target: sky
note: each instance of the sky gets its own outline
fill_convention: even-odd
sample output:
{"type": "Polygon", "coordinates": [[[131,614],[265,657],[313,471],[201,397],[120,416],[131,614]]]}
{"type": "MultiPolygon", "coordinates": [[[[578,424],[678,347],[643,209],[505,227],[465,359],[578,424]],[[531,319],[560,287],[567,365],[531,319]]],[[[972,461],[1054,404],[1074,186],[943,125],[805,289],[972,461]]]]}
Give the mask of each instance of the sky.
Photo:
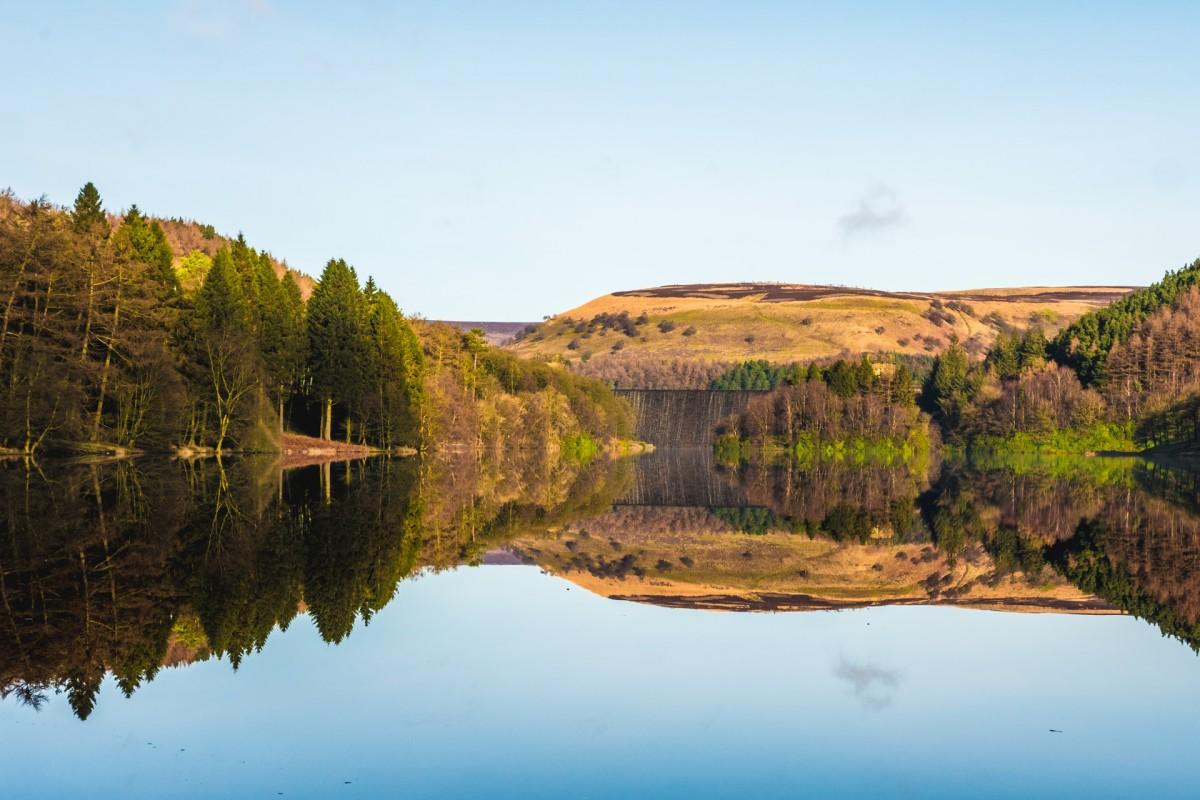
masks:
{"type": "Polygon", "coordinates": [[[111,210],[129,207],[208,222],[316,276],[329,258],[343,257],[390,292],[407,312],[442,319],[534,321],[613,290],[690,282],[778,281],[924,290],[1023,285],[1146,284],[1200,255],[1200,47],[1200,4],[1075,2],[936,3],[674,2],[520,2],[294,3],[283,0],[192,0],[108,3],[0,0],[0,34],[7,66],[0,87],[0,187],[67,205],[84,182],[95,181],[111,210]]]}
{"type": "Polygon", "coordinates": [[[992,798],[1195,798],[1195,743],[1200,735],[1195,655],[1187,646],[1132,616],[1011,613],[947,607],[898,606],[835,612],[723,613],[666,608],[599,597],[531,566],[460,568],[400,582],[390,603],[336,646],[326,645],[303,615],[232,669],[224,658],[161,671],[126,699],[109,677],[86,723],[73,718],[65,696],[51,694],[40,713],[11,701],[0,704],[0,763],[7,792],[21,800],[197,798],[592,798],[992,798]]]}

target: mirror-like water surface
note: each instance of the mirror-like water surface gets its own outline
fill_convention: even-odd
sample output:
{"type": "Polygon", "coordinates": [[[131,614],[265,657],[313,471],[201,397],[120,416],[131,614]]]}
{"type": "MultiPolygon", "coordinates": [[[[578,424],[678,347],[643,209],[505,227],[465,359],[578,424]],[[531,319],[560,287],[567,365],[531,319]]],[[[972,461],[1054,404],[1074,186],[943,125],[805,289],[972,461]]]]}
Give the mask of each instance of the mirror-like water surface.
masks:
{"type": "Polygon", "coordinates": [[[470,463],[373,460],[282,470],[266,463],[144,462],[0,470],[6,521],[0,536],[0,722],[9,743],[0,761],[12,797],[89,797],[668,796],[1194,796],[1189,755],[1199,738],[1200,524],[1193,472],[1129,459],[941,465],[931,470],[833,463],[720,468],[706,451],[662,451],[640,459],[547,465],[514,474],[470,463]]]}

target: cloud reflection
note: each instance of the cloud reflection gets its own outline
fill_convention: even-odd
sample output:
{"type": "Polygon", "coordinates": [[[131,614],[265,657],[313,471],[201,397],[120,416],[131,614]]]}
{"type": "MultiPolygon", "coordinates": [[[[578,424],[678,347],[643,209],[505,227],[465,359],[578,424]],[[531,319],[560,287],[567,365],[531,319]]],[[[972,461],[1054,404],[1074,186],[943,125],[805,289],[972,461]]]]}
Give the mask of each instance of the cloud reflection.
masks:
{"type": "Polygon", "coordinates": [[[836,666],[833,673],[835,677],[848,683],[853,689],[856,698],[867,708],[874,710],[880,710],[888,706],[892,702],[895,690],[898,688],[902,674],[899,670],[886,669],[869,664],[854,664],[843,657],[836,666]]]}

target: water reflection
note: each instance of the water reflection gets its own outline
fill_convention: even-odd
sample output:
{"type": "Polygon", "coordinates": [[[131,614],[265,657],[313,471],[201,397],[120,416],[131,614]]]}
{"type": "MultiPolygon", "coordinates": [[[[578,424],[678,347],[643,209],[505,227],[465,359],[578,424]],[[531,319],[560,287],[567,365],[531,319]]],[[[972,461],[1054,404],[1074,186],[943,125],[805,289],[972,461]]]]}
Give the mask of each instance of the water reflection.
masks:
{"type": "MultiPolygon", "coordinates": [[[[702,449],[586,464],[546,461],[515,467],[450,457],[429,461],[380,459],[284,469],[279,464],[145,461],[32,468],[13,463],[0,470],[5,520],[0,546],[0,692],[35,708],[60,691],[81,719],[91,714],[106,673],[127,696],[165,667],[220,657],[235,667],[305,613],[326,642],[338,643],[390,602],[400,581],[423,570],[510,559],[536,564],[600,595],[672,607],[738,610],[800,610],[931,603],[1008,610],[1136,614],[1194,649],[1200,646],[1200,520],[1195,472],[1146,462],[1099,459],[1025,463],[947,463],[931,475],[924,470],[842,463],[721,468],[702,449]]],[[[844,661],[835,670],[869,708],[886,705],[902,678],[894,670],[844,661]]]]}

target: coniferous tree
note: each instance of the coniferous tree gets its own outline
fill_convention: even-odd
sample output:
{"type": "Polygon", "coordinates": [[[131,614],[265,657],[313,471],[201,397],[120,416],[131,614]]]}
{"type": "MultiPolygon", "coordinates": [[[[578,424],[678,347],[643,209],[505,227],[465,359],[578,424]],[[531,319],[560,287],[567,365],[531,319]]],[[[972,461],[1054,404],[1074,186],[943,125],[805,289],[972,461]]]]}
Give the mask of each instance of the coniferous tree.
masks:
{"type": "Polygon", "coordinates": [[[76,231],[83,233],[88,232],[98,227],[107,228],[107,221],[100,194],[94,184],[89,181],[80,190],[75,200],[72,212],[72,221],[76,231]]]}
{"type": "Polygon", "coordinates": [[[321,437],[328,440],[332,438],[333,408],[335,403],[344,406],[347,440],[351,434],[351,416],[361,402],[363,394],[363,370],[366,363],[367,344],[363,300],[355,271],[343,259],[332,259],[327,264],[308,303],[307,318],[309,371],[314,391],[322,405],[321,437]]]}
{"type": "Polygon", "coordinates": [[[245,296],[242,280],[228,248],[222,248],[217,254],[196,299],[189,333],[195,337],[192,343],[192,358],[195,382],[200,389],[198,413],[194,415],[203,431],[211,414],[215,427],[212,433],[213,448],[220,453],[238,422],[248,397],[259,384],[262,371],[260,358],[251,335],[252,310],[245,296]]]}

